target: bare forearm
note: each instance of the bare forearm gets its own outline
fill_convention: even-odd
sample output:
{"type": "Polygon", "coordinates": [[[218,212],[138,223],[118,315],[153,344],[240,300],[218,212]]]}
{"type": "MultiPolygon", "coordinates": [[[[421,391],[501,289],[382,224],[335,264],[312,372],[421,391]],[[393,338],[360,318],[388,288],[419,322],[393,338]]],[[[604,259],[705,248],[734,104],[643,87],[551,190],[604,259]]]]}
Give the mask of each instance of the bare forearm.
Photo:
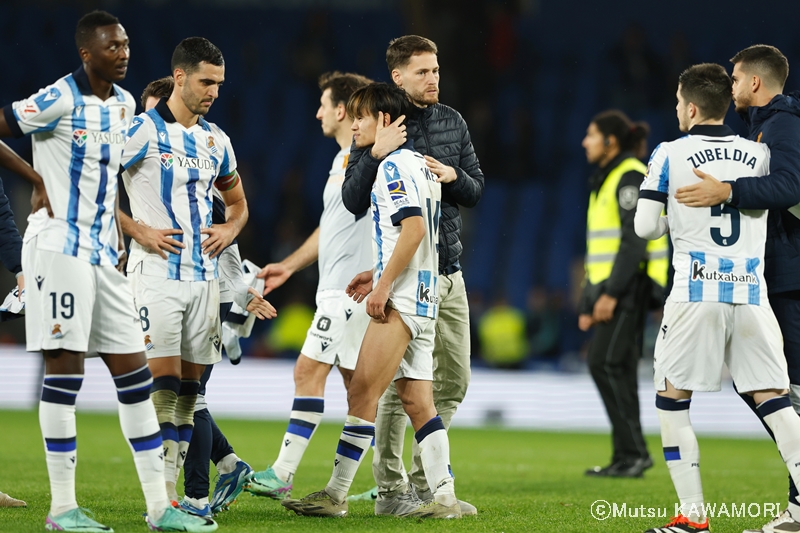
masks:
{"type": "Polygon", "coordinates": [[[33,185],[39,186],[43,184],[42,179],[29,164],[12,150],[4,143],[0,141],[0,165],[17,174],[33,185]]]}
{"type": "Polygon", "coordinates": [[[226,206],[226,224],[231,225],[234,231],[234,238],[239,234],[249,218],[249,212],[246,200],[243,195],[240,199],[226,206]]]}
{"type": "Polygon", "coordinates": [[[319,252],[319,226],[315,230],[299,248],[282,261],[285,267],[293,272],[296,272],[309,266],[318,260],[319,252]]]}
{"type": "Polygon", "coordinates": [[[118,216],[120,227],[124,235],[127,235],[138,242],[141,235],[141,227],[137,222],[133,220],[131,216],[120,210],[118,210],[118,216]]]}

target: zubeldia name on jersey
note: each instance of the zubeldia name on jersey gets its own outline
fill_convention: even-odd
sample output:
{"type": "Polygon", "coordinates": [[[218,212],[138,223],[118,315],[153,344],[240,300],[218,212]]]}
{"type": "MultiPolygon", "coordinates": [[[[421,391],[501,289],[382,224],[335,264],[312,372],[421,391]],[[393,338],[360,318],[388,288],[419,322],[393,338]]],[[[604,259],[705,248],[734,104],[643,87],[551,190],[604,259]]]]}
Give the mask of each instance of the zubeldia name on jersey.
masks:
{"type": "Polygon", "coordinates": [[[757,158],[748,153],[738,149],[719,148],[709,149],[697,151],[686,159],[696,168],[703,164],[710,162],[726,160],[730,161],[739,162],[753,169],[755,169],[758,162],[757,158]]]}

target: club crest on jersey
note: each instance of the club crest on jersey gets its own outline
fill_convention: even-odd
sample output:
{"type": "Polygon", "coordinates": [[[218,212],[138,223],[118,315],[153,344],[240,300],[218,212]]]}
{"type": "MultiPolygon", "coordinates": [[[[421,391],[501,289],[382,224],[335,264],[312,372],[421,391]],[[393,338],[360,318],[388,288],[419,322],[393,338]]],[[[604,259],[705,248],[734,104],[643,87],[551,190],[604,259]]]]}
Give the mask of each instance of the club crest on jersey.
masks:
{"type": "Polygon", "coordinates": [[[86,143],[88,136],[87,130],[73,130],[73,140],[78,147],[83,147],[86,143]]]}
{"type": "Polygon", "coordinates": [[[64,335],[65,334],[61,331],[61,327],[60,324],[55,324],[51,329],[51,336],[55,339],[61,339],[64,335]]]}
{"type": "Polygon", "coordinates": [[[126,116],[126,112],[124,107],[123,107],[121,108],[120,109],[120,120],[124,120],[126,116]]]}
{"type": "Polygon", "coordinates": [[[217,152],[217,148],[216,148],[214,139],[212,136],[208,136],[207,141],[207,147],[212,154],[216,153],[217,152]]]}
{"type": "Polygon", "coordinates": [[[161,164],[164,168],[168,170],[172,168],[173,164],[173,155],[170,153],[164,153],[166,154],[161,154],[160,159],[161,157],[161,164]]]}
{"type": "Polygon", "coordinates": [[[154,348],[154,345],[151,340],[150,335],[145,335],[144,340],[146,350],[150,350],[154,348]]]}

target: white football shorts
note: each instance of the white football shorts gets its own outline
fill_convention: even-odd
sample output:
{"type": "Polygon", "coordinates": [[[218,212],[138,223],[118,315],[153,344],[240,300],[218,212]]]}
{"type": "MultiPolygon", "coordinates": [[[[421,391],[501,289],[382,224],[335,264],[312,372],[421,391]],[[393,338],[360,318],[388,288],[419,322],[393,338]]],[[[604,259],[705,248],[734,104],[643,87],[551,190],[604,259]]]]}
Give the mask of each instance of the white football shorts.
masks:
{"type": "Polygon", "coordinates": [[[743,392],[790,388],[786,361],[783,351],[783,337],[770,305],[752,305],[709,302],[674,302],[668,299],[664,309],[664,316],[656,342],[654,361],[654,384],[658,391],[666,390],[665,380],[669,380],[676,389],[711,392],[720,390],[723,364],[727,366],[738,391],[743,392]]]}
{"type": "Polygon", "coordinates": [[[404,378],[418,380],[433,381],[433,356],[436,320],[428,317],[399,313],[403,321],[411,331],[411,339],[409,343],[393,381],[404,378]]]}
{"type": "Polygon", "coordinates": [[[317,309],[301,351],[303,355],[319,362],[351,370],[355,369],[361,344],[371,317],[366,314],[365,301],[357,303],[342,290],[324,290],[317,292],[316,299],[317,309]]]}
{"type": "Polygon", "coordinates": [[[140,263],[129,275],[132,280],[135,303],[141,323],[140,335],[144,336],[145,352],[148,358],[180,356],[182,360],[203,365],[215,364],[221,360],[222,340],[219,317],[219,284],[217,279],[206,281],[183,281],[167,279],[160,275],[148,275],[146,264],[140,263]]]}
{"type": "Polygon", "coordinates": [[[93,265],[86,261],[60,253],[36,249],[38,237],[34,237],[23,244],[22,257],[27,293],[25,326],[26,332],[26,349],[30,351],[66,349],[92,356],[100,354],[127,354],[144,352],[144,345],[129,280],[113,266],[93,265]]]}

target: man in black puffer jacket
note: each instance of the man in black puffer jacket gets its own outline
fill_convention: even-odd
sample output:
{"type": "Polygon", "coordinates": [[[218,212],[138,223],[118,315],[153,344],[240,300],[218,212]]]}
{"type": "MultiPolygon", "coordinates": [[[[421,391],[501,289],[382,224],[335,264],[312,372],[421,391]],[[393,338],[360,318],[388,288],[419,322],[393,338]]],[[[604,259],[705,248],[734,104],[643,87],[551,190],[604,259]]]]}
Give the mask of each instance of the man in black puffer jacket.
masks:
{"type": "MultiPolygon", "coordinates": [[[[439,229],[439,306],[434,353],[434,403],[446,429],[465,395],[470,379],[470,352],[468,302],[459,260],[463,249],[460,239],[462,224],[458,206],[473,207],[480,200],[484,186],[484,178],[472,145],[467,125],[458,112],[438,102],[439,69],[436,44],[422,37],[410,35],[392,40],[387,50],[387,65],[394,82],[405,90],[419,109],[413,117],[390,117],[393,123],[377,131],[375,144],[368,149],[352,148],[342,189],[343,202],[348,210],[359,216],[370,207],[372,186],[381,160],[402,145],[407,137],[413,141],[414,149],[425,156],[428,166],[442,184],[441,219],[439,229]]],[[[415,494],[425,501],[432,499],[432,487],[428,487],[421,465],[418,446],[414,441],[413,464],[408,479],[416,491],[410,492],[401,456],[407,417],[392,384],[381,399],[376,420],[376,441],[373,469],[379,492],[375,514],[403,515],[420,505],[415,494]]],[[[476,514],[474,507],[462,501],[462,515],[476,514]]]]}
{"type": "MultiPolygon", "coordinates": [[[[800,159],[800,93],[781,94],[789,72],[788,60],[776,47],[765,45],[754,45],[733,56],[733,97],[735,109],[749,126],[749,139],[767,144],[770,149],[770,174],[762,177],[743,177],[733,181],[720,182],[708,174],[700,173],[701,183],[677,190],[676,200],[691,207],[706,207],[727,203],[738,209],[769,209],[765,252],[764,275],[770,302],[782,332],[790,382],[790,393],[795,410],[800,412],[800,274],[800,159]]],[[[800,531],[800,500],[797,488],[790,476],[788,509],[757,532],[800,531]]],[[[740,394],[748,406],[761,418],[751,396],[740,394]]]]}

